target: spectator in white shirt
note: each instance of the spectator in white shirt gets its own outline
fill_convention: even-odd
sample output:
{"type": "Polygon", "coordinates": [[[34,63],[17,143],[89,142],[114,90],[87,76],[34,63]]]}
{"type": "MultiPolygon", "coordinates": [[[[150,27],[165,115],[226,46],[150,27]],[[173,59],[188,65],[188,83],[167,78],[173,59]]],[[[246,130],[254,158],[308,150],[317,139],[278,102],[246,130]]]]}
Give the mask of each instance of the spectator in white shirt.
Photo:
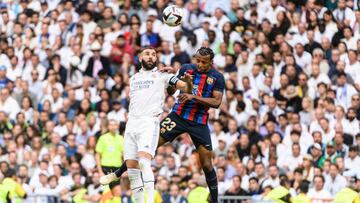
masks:
{"type": "Polygon", "coordinates": [[[336,21],[339,22],[343,22],[347,25],[353,25],[356,19],[355,20],[355,15],[352,9],[346,6],[346,0],[339,0],[337,4],[337,8],[333,11],[333,16],[334,16],[336,21]]]}
{"type": "Polygon", "coordinates": [[[245,102],[241,101],[237,101],[236,110],[230,112],[236,121],[238,126],[239,127],[244,127],[247,121],[250,116],[245,110],[246,109],[246,105],[245,102]]]}
{"type": "Polygon", "coordinates": [[[329,191],[324,188],[325,178],[321,175],[315,175],[313,180],[314,186],[315,187],[311,188],[307,194],[308,197],[311,198],[313,203],[322,203],[323,201],[330,200],[332,196],[331,195],[329,191]]]}
{"type": "Polygon", "coordinates": [[[319,123],[321,128],[322,134],[323,135],[322,138],[323,143],[325,143],[325,144],[329,142],[333,139],[335,135],[335,131],[333,127],[334,126],[331,126],[328,119],[324,117],[320,119],[319,123]]]}
{"type": "Polygon", "coordinates": [[[176,167],[175,161],[174,157],[170,156],[166,158],[166,165],[161,168],[159,172],[159,175],[166,177],[168,179],[170,179],[173,175],[178,173],[178,167],[176,167]]]}
{"type": "Polygon", "coordinates": [[[13,56],[10,58],[11,66],[7,68],[6,75],[10,80],[15,81],[17,78],[22,76],[22,72],[23,72],[22,68],[20,67],[18,61],[19,63],[17,56],[13,56]]]}
{"type": "Polygon", "coordinates": [[[31,78],[31,74],[32,70],[37,70],[39,74],[39,79],[42,80],[45,78],[46,70],[46,68],[41,64],[39,60],[39,56],[35,54],[34,53],[31,57],[31,64],[27,65],[23,71],[22,75],[22,79],[27,80],[29,81],[31,78]]]}
{"type": "Polygon", "coordinates": [[[225,139],[224,140],[226,141],[226,145],[229,146],[233,145],[234,142],[238,137],[239,136],[238,127],[237,123],[235,119],[229,119],[228,124],[228,130],[229,130],[224,136],[225,139]]]}
{"type": "Polygon", "coordinates": [[[214,15],[210,18],[210,26],[216,29],[214,30],[217,31],[221,32],[222,29],[225,23],[230,21],[228,17],[224,14],[224,11],[220,8],[216,8],[215,11],[214,15]]]}
{"type": "Polygon", "coordinates": [[[351,27],[348,26],[343,29],[343,33],[344,37],[341,41],[345,43],[349,51],[350,50],[357,50],[357,39],[353,36],[353,32],[351,28],[351,27]]]}
{"type": "Polygon", "coordinates": [[[349,149],[349,153],[347,157],[346,157],[344,161],[345,165],[345,170],[347,171],[343,174],[345,175],[345,173],[349,175],[350,176],[355,176],[358,171],[360,171],[360,158],[358,154],[358,147],[356,146],[351,146],[349,149]]]}
{"type": "Polygon", "coordinates": [[[306,66],[311,64],[312,57],[310,53],[309,53],[304,50],[304,46],[300,42],[295,45],[295,51],[294,55],[296,62],[296,64],[300,66],[300,67],[304,69],[306,66]]]}
{"type": "Polygon", "coordinates": [[[47,99],[50,102],[51,106],[51,112],[54,113],[58,112],[62,109],[63,105],[63,98],[61,97],[60,92],[57,87],[53,87],[51,91],[51,95],[49,95],[45,96],[42,102],[42,105],[47,99]]]}
{"type": "Polygon", "coordinates": [[[0,92],[0,111],[4,111],[10,118],[11,119],[15,119],[18,112],[20,112],[20,107],[16,100],[12,97],[10,96],[9,89],[6,88],[2,88],[0,92]]]}
{"type": "Polygon", "coordinates": [[[58,133],[61,137],[67,136],[68,132],[66,124],[67,119],[66,117],[66,113],[64,112],[59,112],[58,115],[57,119],[57,123],[58,123],[54,129],[54,132],[58,133]]]}
{"type": "Polygon", "coordinates": [[[346,119],[344,119],[343,126],[344,132],[350,134],[355,137],[355,135],[359,133],[360,132],[360,128],[359,121],[356,117],[356,109],[351,107],[352,108],[349,108],[347,112],[346,119]]]}
{"type": "Polygon", "coordinates": [[[231,187],[231,181],[226,180],[225,177],[225,168],[221,167],[218,167],[216,173],[217,173],[218,183],[219,191],[219,195],[224,195],[227,190],[231,187]]]}
{"type": "Polygon", "coordinates": [[[238,58],[237,57],[236,66],[238,67],[237,76],[237,85],[239,89],[242,89],[242,81],[243,77],[247,76],[251,73],[252,65],[255,62],[250,60],[249,59],[249,52],[245,50],[244,51],[243,50],[238,58]]]}
{"type": "Polygon", "coordinates": [[[326,179],[325,183],[325,187],[331,194],[334,197],[336,193],[340,192],[339,191],[347,186],[347,182],[345,178],[340,174],[339,173],[338,166],[335,164],[331,164],[330,167],[329,175],[328,175],[324,178],[326,179]]]}
{"type": "Polygon", "coordinates": [[[345,72],[346,73],[354,80],[356,80],[360,75],[360,71],[359,66],[360,68],[360,62],[358,60],[356,50],[352,49],[351,48],[348,52],[349,63],[347,65],[346,63],[345,72]]]}
{"type": "Polygon", "coordinates": [[[354,87],[346,83],[346,74],[342,72],[338,74],[336,89],[336,96],[337,102],[338,104],[343,106],[346,109],[351,106],[351,99],[353,95],[357,93],[357,92],[354,87]]]}
{"type": "Polygon", "coordinates": [[[108,120],[116,120],[120,125],[120,122],[125,122],[126,120],[126,109],[123,107],[122,106],[120,101],[117,100],[113,102],[113,110],[110,112],[109,112],[107,116],[108,120]]]}
{"type": "Polygon", "coordinates": [[[312,71],[311,72],[311,76],[308,81],[309,92],[309,96],[313,99],[315,99],[318,85],[320,83],[331,84],[331,82],[329,78],[325,73],[321,73],[320,71],[320,67],[318,64],[314,64],[314,62],[311,66],[312,71]]]}
{"type": "Polygon", "coordinates": [[[286,156],[284,160],[280,163],[277,164],[282,168],[285,168],[292,172],[293,171],[301,164],[302,164],[303,160],[303,156],[301,154],[301,149],[299,144],[297,143],[293,143],[292,146],[292,151],[291,155],[286,156]]]}
{"type": "Polygon", "coordinates": [[[267,8],[267,12],[265,14],[265,18],[269,19],[269,20],[273,25],[277,23],[277,19],[276,17],[279,12],[284,11],[284,12],[286,11],[285,8],[279,5],[279,0],[271,0],[271,7],[267,8]]]}
{"type": "Polygon", "coordinates": [[[262,184],[263,187],[270,186],[273,188],[275,188],[280,185],[279,171],[278,170],[277,166],[273,165],[271,166],[269,166],[268,171],[269,175],[267,179],[264,180],[262,184]]]}
{"type": "Polygon", "coordinates": [[[255,63],[253,66],[251,73],[249,76],[250,84],[252,88],[258,89],[263,86],[265,78],[265,77],[261,69],[262,68],[260,63],[255,63]]]}
{"type": "Polygon", "coordinates": [[[223,139],[225,137],[225,133],[223,131],[223,127],[219,120],[215,120],[213,124],[214,130],[211,134],[211,138],[212,146],[214,149],[217,149],[219,144],[219,140],[222,136],[223,139]]]}

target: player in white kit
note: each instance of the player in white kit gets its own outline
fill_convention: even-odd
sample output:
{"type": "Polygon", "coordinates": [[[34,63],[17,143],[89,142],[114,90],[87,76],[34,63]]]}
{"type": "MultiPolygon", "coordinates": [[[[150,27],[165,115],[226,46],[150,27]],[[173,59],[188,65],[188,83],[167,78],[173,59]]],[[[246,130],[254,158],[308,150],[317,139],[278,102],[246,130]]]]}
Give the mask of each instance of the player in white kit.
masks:
{"type": "Polygon", "coordinates": [[[130,78],[130,94],[129,117],[128,121],[126,125],[124,145],[124,157],[128,170],[128,175],[130,182],[130,186],[133,192],[136,202],[140,203],[144,202],[144,188],[145,190],[147,202],[154,202],[154,177],[151,165],[151,161],[155,154],[158,141],[160,124],[160,116],[163,111],[163,107],[165,96],[165,89],[170,85],[182,91],[191,93],[192,89],[192,79],[188,74],[180,80],[175,75],[159,71],[156,66],[157,60],[157,54],[155,49],[147,47],[141,51],[139,58],[142,65],[141,70],[130,78]]]}

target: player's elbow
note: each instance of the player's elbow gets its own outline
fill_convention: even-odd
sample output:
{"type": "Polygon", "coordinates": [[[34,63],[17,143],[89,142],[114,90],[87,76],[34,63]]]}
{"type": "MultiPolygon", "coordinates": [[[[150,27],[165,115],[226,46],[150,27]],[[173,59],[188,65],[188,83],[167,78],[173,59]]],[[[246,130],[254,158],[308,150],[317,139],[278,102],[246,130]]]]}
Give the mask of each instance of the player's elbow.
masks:
{"type": "Polygon", "coordinates": [[[212,108],[219,108],[220,106],[220,104],[212,106],[212,108]]]}
{"type": "Polygon", "coordinates": [[[216,101],[213,105],[212,108],[219,108],[221,104],[221,99],[220,101],[216,101]]]}
{"type": "Polygon", "coordinates": [[[171,87],[168,87],[167,89],[167,93],[170,95],[172,95],[176,92],[175,88],[171,87]]]}

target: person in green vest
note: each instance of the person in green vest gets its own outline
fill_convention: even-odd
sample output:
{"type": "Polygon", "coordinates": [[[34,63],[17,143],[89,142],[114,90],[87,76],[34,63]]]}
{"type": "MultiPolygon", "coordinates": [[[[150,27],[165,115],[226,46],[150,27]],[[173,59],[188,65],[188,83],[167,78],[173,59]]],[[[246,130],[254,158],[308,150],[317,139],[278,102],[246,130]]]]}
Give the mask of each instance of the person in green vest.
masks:
{"type": "Polygon", "coordinates": [[[291,197],[289,189],[290,187],[290,183],[287,177],[285,176],[280,176],[280,186],[276,187],[269,192],[269,193],[265,195],[264,200],[271,200],[275,203],[286,203],[290,202],[290,197],[291,197]]]}
{"type": "Polygon", "coordinates": [[[264,200],[271,200],[275,202],[276,203],[285,203],[289,202],[290,194],[288,189],[282,186],[278,186],[269,192],[264,198],[264,200]]]}
{"type": "Polygon", "coordinates": [[[117,182],[113,182],[115,183],[108,186],[107,185],[103,193],[101,198],[100,203],[120,203],[122,202],[121,197],[122,192],[120,182],[116,181],[117,182]]]}
{"type": "Polygon", "coordinates": [[[117,168],[121,166],[123,160],[122,160],[124,148],[124,137],[118,134],[119,125],[116,120],[110,120],[108,124],[108,132],[100,136],[95,149],[96,153],[96,162],[97,168],[100,173],[100,176],[114,172],[117,168]]]}
{"type": "Polygon", "coordinates": [[[11,201],[8,196],[9,192],[6,187],[2,184],[0,184],[0,202],[3,203],[11,202],[11,201]]]}
{"type": "Polygon", "coordinates": [[[22,186],[17,182],[15,181],[16,177],[16,174],[14,170],[9,168],[5,174],[5,178],[2,183],[3,187],[8,191],[8,198],[14,201],[11,202],[20,203],[21,203],[23,198],[26,198],[26,193],[22,186]]]}
{"type": "Polygon", "coordinates": [[[203,177],[199,177],[199,178],[196,184],[197,185],[194,189],[189,192],[187,199],[188,203],[208,203],[208,199],[210,194],[207,188],[206,187],[206,183],[203,177]]]}
{"type": "Polygon", "coordinates": [[[341,189],[337,194],[336,194],[334,199],[334,203],[360,203],[360,198],[359,193],[352,189],[348,187],[341,189]]]}
{"type": "Polygon", "coordinates": [[[86,196],[87,190],[86,188],[81,188],[77,190],[76,189],[75,196],[73,198],[73,203],[87,203],[89,202],[84,199],[85,194],[86,196]]]}
{"type": "Polygon", "coordinates": [[[305,180],[304,180],[300,183],[299,190],[299,194],[296,196],[291,198],[291,203],[311,203],[311,199],[306,196],[307,193],[309,189],[309,182],[305,180]]]}

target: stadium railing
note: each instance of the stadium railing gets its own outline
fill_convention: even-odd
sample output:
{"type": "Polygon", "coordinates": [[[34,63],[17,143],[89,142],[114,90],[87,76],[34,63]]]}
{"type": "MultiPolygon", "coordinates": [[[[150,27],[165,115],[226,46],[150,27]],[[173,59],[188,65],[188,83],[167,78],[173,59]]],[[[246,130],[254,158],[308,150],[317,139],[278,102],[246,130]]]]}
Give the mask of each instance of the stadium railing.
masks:
{"type": "Polygon", "coordinates": [[[219,196],[219,203],[273,203],[273,201],[261,200],[257,199],[252,196],[219,196]]]}
{"type": "Polygon", "coordinates": [[[25,198],[27,199],[19,198],[14,198],[13,197],[12,202],[19,202],[18,200],[20,199],[22,203],[59,203],[61,202],[60,198],[56,196],[40,195],[29,195],[25,198]]]}

